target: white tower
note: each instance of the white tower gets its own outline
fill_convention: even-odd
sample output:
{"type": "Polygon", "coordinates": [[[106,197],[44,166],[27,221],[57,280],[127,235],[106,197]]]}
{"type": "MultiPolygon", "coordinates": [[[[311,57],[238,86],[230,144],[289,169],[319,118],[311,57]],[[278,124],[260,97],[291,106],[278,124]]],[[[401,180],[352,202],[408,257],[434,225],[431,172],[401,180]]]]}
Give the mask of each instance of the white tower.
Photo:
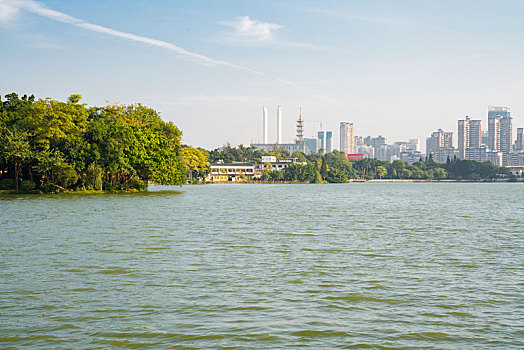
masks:
{"type": "Polygon", "coordinates": [[[266,106],[264,106],[263,109],[263,144],[268,144],[268,110],[266,106]]]}
{"type": "Polygon", "coordinates": [[[277,144],[282,144],[282,106],[279,105],[277,111],[277,144]]]}

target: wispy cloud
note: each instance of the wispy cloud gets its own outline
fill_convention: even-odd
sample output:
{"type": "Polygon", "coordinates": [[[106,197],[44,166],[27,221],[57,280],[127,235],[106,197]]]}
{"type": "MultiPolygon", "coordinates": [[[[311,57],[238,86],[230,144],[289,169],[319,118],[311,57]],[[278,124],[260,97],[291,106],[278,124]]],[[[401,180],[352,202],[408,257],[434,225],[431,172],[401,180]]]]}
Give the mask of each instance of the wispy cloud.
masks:
{"type": "Polygon", "coordinates": [[[21,10],[25,10],[35,14],[55,21],[74,25],[91,31],[129,40],[149,45],[166,49],[191,59],[197,63],[209,66],[218,66],[231,68],[246,71],[258,75],[264,76],[268,74],[253,69],[221,60],[216,59],[184,49],[172,43],[156,39],[116,30],[110,28],[87,22],[81,19],[47,8],[43,5],[33,0],[1,0],[1,5],[0,10],[4,10],[7,15],[3,15],[5,21],[11,20],[21,10]]]}
{"type": "Polygon", "coordinates": [[[323,47],[317,45],[285,40],[279,37],[278,30],[285,28],[282,25],[253,19],[248,16],[242,16],[229,21],[223,21],[218,23],[231,29],[218,34],[213,40],[214,42],[237,45],[252,46],[258,46],[263,45],[268,46],[288,48],[323,49],[323,47]]]}
{"type": "MultiPolygon", "coordinates": [[[[165,41],[121,31],[88,22],[61,12],[50,9],[38,2],[33,0],[0,0],[0,24],[12,22],[21,11],[26,11],[54,21],[73,25],[93,32],[107,35],[165,49],[177,53],[180,59],[190,60],[201,65],[217,67],[224,67],[248,72],[255,75],[264,76],[291,87],[302,93],[310,94],[314,98],[319,98],[319,95],[312,95],[310,91],[300,85],[285,79],[275,77],[260,71],[226,61],[212,58],[202,54],[187,50],[172,43],[165,41]]],[[[282,28],[280,25],[253,20],[246,16],[243,21],[239,21],[234,27],[237,34],[247,38],[258,38],[257,40],[266,40],[273,41],[273,36],[275,31],[282,28]]]]}
{"type": "Polygon", "coordinates": [[[19,13],[19,8],[15,3],[15,1],[11,0],[0,0],[0,25],[7,25],[13,22],[17,17],[19,13]]]}
{"type": "Polygon", "coordinates": [[[265,22],[254,19],[252,19],[248,16],[244,16],[242,17],[238,17],[231,21],[223,21],[219,23],[221,24],[230,27],[234,30],[233,35],[242,40],[257,41],[257,42],[264,41],[268,41],[274,38],[274,35],[276,31],[283,28],[281,25],[273,23],[265,22]]]}

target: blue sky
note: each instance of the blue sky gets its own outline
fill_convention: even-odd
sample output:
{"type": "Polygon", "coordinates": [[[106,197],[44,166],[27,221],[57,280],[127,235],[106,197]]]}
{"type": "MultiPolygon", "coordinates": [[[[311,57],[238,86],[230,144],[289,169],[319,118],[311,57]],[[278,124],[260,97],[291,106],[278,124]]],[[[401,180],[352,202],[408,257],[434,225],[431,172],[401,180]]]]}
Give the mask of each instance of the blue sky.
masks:
{"type": "Polygon", "coordinates": [[[306,121],[306,136],[315,134],[322,119],[324,128],[333,130],[337,147],[339,121],[354,122],[357,135],[383,135],[391,142],[413,138],[423,139],[439,127],[456,133],[457,120],[467,115],[486,122],[488,105],[502,105],[511,107],[515,128],[524,126],[524,54],[524,1],[267,1],[79,0],[0,0],[0,93],[18,92],[64,100],[72,93],[82,93],[84,102],[94,106],[109,103],[142,103],[159,111],[165,120],[171,120],[183,130],[185,143],[208,148],[218,147],[227,142],[248,144],[261,139],[262,106],[267,105],[270,113],[270,140],[276,139],[276,105],[282,105],[284,113],[284,141],[293,141],[295,122],[300,106],[306,121]]]}

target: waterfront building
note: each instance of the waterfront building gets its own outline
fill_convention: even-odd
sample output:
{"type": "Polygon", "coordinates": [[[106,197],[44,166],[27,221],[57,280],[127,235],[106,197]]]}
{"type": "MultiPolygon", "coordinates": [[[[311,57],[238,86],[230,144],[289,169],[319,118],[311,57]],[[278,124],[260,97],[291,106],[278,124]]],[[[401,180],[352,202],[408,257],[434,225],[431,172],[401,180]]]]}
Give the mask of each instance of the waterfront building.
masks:
{"type": "Polygon", "coordinates": [[[218,182],[241,182],[250,181],[254,179],[255,173],[254,164],[244,163],[230,163],[219,162],[215,163],[210,164],[211,171],[207,177],[206,176],[206,181],[215,183],[218,182]]]}
{"type": "Polygon", "coordinates": [[[345,122],[341,122],[340,125],[340,151],[341,151],[347,154],[351,154],[354,153],[354,125],[353,123],[345,122]]]}
{"type": "Polygon", "coordinates": [[[481,120],[473,120],[467,115],[464,120],[458,120],[458,158],[464,159],[464,158],[468,159],[466,156],[466,152],[467,148],[479,148],[481,145],[482,136],[481,125],[481,120]]]}

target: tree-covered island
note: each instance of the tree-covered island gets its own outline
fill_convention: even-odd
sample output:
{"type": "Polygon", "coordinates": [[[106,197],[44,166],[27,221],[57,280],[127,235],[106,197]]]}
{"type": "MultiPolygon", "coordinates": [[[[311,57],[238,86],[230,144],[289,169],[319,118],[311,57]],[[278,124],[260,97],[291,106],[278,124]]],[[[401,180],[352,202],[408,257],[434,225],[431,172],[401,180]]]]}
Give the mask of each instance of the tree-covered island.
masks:
{"type": "Polygon", "coordinates": [[[109,105],[101,107],[90,107],[80,102],[81,95],[71,95],[66,102],[57,101],[49,98],[36,100],[33,95],[20,97],[12,92],[0,101],[0,189],[9,190],[52,192],[77,190],[106,191],[138,191],[146,189],[149,183],[181,185],[186,179],[184,163],[180,156],[180,143],[182,132],[171,122],[164,122],[156,111],[140,104],[130,105],[109,105]]]}

